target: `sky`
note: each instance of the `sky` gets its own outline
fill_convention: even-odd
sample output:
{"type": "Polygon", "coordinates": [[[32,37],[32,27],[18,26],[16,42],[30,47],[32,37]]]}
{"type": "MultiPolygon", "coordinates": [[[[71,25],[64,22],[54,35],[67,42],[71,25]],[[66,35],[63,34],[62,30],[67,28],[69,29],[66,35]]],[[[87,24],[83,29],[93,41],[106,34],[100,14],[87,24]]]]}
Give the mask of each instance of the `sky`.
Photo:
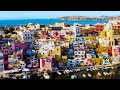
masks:
{"type": "Polygon", "coordinates": [[[64,16],[99,16],[103,15],[107,16],[120,15],[120,11],[0,11],[0,20],[13,19],[39,19],[52,18],[56,18],[64,16]]]}

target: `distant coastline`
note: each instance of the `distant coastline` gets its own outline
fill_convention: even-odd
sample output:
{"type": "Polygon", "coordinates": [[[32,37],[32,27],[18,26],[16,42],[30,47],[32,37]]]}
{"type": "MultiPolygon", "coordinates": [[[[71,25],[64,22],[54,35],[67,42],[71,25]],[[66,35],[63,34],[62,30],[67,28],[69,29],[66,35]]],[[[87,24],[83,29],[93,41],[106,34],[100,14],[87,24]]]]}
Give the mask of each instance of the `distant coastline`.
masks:
{"type": "Polygon", "coordinates": [[[53,24],[57,22],[65,22],[70,25],[73,25],[75,23],[85,24],[89,24],[94,25],[96,23],[106,23],[109,21],[107,20],[62,20],[55,18],[57,19],[51,19],[53,20],[47,19],[19,19],[5,20],[0,20],[0,27],[2,27],[6,26],[11,27],[23,25],[26,25],[30,23],[35,24],[41,24],[48,25],[53,24]]]}
{"type": "Polygon", "coordinates": [[[64,16],[57,19],[62,20],[112,20],[118,18],[116,19],[120,19],[120,16],[98,16],[94,17],[90,16],[64,16]]]}

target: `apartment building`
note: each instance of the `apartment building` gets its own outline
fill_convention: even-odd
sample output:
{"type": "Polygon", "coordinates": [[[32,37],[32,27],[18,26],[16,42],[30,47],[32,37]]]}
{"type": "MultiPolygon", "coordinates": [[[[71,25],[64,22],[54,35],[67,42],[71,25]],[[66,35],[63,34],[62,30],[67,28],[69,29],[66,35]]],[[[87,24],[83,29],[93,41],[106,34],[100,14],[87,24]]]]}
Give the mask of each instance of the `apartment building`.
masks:
{"type": "Polygon", "coordinates": [[[18,30],[17,35],[21,36],[23,42],[26,42],[24,43],[29,42],[30,43],[34,41],[34,31],[32,30],[27,30],[25,31],[19,31],[18,30]]]}

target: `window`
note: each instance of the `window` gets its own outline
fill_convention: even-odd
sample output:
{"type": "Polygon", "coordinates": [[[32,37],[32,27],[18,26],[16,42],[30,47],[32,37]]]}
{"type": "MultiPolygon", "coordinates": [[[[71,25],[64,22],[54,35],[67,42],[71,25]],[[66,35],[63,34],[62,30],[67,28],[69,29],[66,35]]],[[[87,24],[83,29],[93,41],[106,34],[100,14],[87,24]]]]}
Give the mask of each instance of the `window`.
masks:
{"type": "MultiPolygon", "coordinates": [[[[72,63],[72,61],[69,62],[72,63]]],[[[71,65],[72,65],[72,64],[71,63],[71,65]]]]}

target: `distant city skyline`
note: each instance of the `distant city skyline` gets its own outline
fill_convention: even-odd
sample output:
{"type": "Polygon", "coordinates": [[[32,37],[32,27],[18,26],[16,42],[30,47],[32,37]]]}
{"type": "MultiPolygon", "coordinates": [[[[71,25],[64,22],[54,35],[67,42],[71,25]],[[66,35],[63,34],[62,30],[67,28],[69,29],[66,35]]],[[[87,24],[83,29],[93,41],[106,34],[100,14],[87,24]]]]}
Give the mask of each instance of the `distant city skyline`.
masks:
{"type": "Polygon", "coordinates": [[[65,16],[104,16],[102,15],[107,16],[115,16],[120,15],[120,11],[0,11],[0,20],[15,19],[42,19],[53,18],[57,18],[65,16]]]}

